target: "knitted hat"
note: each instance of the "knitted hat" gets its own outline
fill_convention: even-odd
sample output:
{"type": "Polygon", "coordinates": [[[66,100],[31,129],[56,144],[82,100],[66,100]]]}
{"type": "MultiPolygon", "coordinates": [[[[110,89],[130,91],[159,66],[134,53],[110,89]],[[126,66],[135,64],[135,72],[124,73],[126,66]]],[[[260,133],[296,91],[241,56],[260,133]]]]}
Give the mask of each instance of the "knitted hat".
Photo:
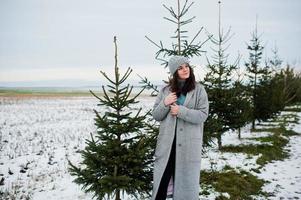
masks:
{"type": "Polygon", "coordinates": [[[179,66],[180,66],[185,63],[189,64],[189,62],[190,62],[188,58],[183,56],[174,56],[172,57],[171,57],[168,63],[168,66],[171,74],[173,75],[175,73],[179,66]]]}

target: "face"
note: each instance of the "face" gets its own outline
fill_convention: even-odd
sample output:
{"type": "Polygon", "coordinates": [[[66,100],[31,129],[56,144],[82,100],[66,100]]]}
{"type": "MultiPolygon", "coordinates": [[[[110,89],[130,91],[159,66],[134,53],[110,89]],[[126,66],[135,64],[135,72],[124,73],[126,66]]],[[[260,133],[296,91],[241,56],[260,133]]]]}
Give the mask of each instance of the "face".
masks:
{"type": "Polygon", "coordinates": [[[190,69],[188,65],[186,64],[182,64],[182,65],[178,67],[177,71],[179,79],[183,80],[187,80],[185,79],[189,78],[190,74],[190,69]]]}

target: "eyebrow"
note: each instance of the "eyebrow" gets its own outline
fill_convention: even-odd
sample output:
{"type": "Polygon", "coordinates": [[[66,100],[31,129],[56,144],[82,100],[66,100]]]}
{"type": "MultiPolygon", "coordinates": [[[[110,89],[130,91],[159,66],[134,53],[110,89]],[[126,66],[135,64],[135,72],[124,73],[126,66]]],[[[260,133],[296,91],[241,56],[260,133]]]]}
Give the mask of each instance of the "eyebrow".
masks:
{"type": "Polygon", "coordinates": [[[179,66],[178,69],[185,67],[189,67],[186,63],[185,66],[179,66]]]}

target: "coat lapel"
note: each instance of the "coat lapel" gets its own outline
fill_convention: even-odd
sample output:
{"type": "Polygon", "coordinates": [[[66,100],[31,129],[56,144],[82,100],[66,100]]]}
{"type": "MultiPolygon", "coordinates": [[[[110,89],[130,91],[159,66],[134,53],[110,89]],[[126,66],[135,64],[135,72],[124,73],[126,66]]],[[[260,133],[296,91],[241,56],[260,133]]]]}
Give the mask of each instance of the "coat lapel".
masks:
{"type": "Polygon", "coordinates": [[[195,90],[193,90],[189,91],[186,95],[186,97],[183,105],[186,106],[187,106],[188,103],[191,98],[193,93],[194,93],[195,90]]]}

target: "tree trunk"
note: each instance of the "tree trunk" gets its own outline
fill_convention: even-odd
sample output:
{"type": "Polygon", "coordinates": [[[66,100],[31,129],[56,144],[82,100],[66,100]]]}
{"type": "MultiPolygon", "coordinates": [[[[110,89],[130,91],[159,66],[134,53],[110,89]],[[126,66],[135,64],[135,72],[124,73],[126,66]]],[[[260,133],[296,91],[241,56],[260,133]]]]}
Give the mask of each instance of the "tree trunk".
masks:
{"type": "Polygon", "coordinates": [[[252,122],[252,130],[255,130],[255,119],[253,119],[252,122]]]}
{"type": "Polygon", "coordinates": [[[238,138],[241,139],[241,128],[239,126],[238,131],[238,138]]]}
{"type": "Polygon", "coordinates": [[[120,197],[120,190],[118,188],[116,191],[116,195],[115,200],[121,200],[120,197]]]}
{"type": "Polygon", "coordinates": [[[221,149],[222,147],[221,133],[218,133],[217,137],[218,143],[218,149],[221,149]]]}
{"type": "MultiPolygon", "coordinates": [[[[121,200],[120,197],[120,190],[118,189],[116,189],[116,193],[115,200],[121,200]]],[[[114,176],[116,179],[118,171],[118,167],[116,164],[114,167],[114,176]]]]}

